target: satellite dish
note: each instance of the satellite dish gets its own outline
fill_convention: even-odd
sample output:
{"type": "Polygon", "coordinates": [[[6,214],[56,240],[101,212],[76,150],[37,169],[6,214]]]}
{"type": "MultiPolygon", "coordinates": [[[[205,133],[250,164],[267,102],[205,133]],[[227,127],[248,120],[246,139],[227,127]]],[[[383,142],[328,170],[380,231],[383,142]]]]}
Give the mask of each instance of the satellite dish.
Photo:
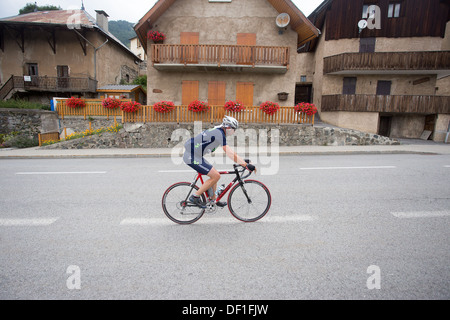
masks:
{"type": "Polygon", "coordinates": [[[363,19],[359,21],[358,24],[359,29],[363,29],[367,27],[368,23],[366,20],[363,19]]]}
{"type": "Polygon", "coordinates": [[[286,13],[282,13],[278,15],[276,19],[276,25],[280,28],[285,28],[289,25],[290,21],[290,16],[286,13]]]}

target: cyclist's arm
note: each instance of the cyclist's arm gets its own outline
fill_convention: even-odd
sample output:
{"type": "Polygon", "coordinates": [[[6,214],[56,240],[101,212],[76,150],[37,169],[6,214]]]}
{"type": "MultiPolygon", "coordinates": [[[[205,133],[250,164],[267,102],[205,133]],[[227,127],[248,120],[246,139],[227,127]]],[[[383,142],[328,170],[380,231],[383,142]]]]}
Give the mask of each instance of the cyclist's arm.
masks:
{"type": "Polygon", "coordinates": [[[247,163],[240,157],[239,157],[231,147],[227,145],[226,145],[222,147],[227,156],[231,159],[236,163],[244,167],[247,167],[247,163]]]}

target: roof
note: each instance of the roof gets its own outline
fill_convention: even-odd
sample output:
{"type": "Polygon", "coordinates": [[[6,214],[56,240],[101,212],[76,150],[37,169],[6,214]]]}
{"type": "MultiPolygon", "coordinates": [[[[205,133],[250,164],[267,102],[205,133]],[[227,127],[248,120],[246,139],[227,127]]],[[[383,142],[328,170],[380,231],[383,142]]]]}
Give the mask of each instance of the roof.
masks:
{"type": "Polygon", "coordinates": [[[107,85],[97,89],[97,92],[109,91],[120,92],[130,92],[140,89],[143,91],[144,91],[141,85],[120,85],[110,84],[112,85],[107,85]]]}
{"type": "Polygon", "coordinates": [[[83,28],[96,29],[115,42],[130,54],[134,56],[136,60],[141,60],[133,52],[111,33],[101,28],[97,23],[95,19],[84,10],[80,9],[73,10],[55,10],[34,12],[0,19],[0,24],[14,24],[21,25],[44,26],[55,26],[66,27],[70,29],[77,28],[83,28]]]}
{"type": "MultiPolygon", "coordinates": [[[[296,6],[291,0],[266,0],[280,13],[288,13],[291,19],[290,22],[290,27],[298,33],[299,39],[298,44],[299,46],[319,36],[320,32],[296,6]]],[[[134,27],[135,31],[145,50],[147,53],[147,43],[146,39],[147,31],[150,30],[158,19],[176,0],[158,0],[155,4],[139,21],[134,27]]]]}

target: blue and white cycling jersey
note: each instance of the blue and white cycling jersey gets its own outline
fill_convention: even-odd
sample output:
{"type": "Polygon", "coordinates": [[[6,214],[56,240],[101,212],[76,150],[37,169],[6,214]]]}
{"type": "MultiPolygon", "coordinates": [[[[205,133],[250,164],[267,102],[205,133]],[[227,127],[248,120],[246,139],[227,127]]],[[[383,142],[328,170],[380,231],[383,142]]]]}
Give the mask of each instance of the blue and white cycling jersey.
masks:
{"type": "Polygon", "coordinates": [[[210,129],[206,130],[199,134],[195,137],[188,140],[185,144],[185,151],[183,159],[185,163],[191,167],[195,170],[202,174],[208,174],[212,167],[203,157],[205,155],[213,152],[220,146],[227,146],[226,136],[224,130],[219,127],[210,129]]]}

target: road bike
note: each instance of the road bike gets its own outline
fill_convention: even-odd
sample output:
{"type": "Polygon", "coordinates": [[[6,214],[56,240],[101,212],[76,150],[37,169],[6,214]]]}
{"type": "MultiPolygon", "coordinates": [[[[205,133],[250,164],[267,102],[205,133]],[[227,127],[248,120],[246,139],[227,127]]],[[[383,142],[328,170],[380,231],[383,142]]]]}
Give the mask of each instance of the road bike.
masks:
{"type": "Polygon", "coordinates": [[[234,170],[228,171],[220,171],[220,175],[235,175],[235,177],[227,186],[223,185],[218,188],[219,192],[214,200],[212,200],[214,194],[211,188],[201,195],[201,199],[207,208],[201,208],[189,201],[189,197],[198,189],[197,182],[204,183],[203,174],[197,173],[193,182],[179,182],[172,185],[164,192],[162,199],[162,207],[165,214],[172,221],[179,224],[191,224],[197,221],[203,216],[205,212],[213,214],[218,210],[217,202],[224,198],[228,191],[227,205],[230,212],[237,219],[244,222],[254,222],[265,216],[269,210],[272,202],[269,189],[261,182],[254,180],[245,180],[254,172],[248,171],[246,174],[246,169],[242,166],[235,164],[233,166],[234,170]]]}

